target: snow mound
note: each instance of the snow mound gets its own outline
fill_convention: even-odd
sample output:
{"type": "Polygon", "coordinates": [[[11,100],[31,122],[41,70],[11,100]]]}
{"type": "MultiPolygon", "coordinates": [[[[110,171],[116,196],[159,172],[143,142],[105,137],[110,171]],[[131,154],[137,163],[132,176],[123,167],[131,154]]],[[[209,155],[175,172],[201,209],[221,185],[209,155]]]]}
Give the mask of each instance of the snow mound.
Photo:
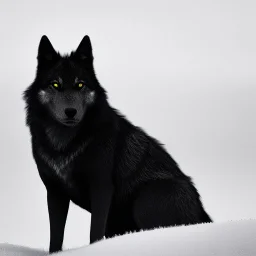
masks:
{"type": "Polygon", "coordinates": [[[21,246],[14,245],[8,244],[0,244],[0,256],[44,256],[48,255],[48,252],[42,251],[44,250],[39,250],[25,247],[21,246]]]}
{"type": "MultiPolygon", "coordinates": [[[[117,236],[111,239],[104,240],[91,245],[54,254],[57,256],[94,256],[98,255],[107,256],[160,256],[195,256],[256,256],[256,220],[242,220],[240,221],[233,221],[218,223],[212,223],[164,228],[155,229],[153,230],[127,234],[122,236],[117,236]]],[[[47,255],[47,252],[4,244],[0,245],[0,255],[11,256],[40,256],[47,255]]]]}

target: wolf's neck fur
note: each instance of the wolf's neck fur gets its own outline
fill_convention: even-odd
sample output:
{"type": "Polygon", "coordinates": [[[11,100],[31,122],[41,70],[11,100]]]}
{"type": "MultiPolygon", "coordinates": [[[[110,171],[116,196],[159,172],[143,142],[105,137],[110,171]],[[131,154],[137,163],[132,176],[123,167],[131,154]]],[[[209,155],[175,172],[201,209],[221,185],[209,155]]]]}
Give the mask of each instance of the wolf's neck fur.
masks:
{"type": "Polygon", "coordinates": [[[75,137],[77,133],[77,129],[75,127],[69,128],[62,128],[54,126],[50,126],[50,127],[45,128],[45,132],[48,139],[48,140],[55,150],[64,150],[75,137]]]}

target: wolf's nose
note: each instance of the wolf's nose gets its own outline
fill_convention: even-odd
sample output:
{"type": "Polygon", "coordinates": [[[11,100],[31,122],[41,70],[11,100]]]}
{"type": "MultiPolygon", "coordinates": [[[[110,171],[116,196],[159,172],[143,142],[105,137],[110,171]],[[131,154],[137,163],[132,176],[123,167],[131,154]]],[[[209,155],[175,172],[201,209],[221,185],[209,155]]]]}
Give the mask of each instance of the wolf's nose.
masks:
{"type": "Polygon", "coordinates": [[[65,111],[65,113],[68,118],[72,118],[76,115],[77,111],[75,108],[66,108],[65,111]]]}

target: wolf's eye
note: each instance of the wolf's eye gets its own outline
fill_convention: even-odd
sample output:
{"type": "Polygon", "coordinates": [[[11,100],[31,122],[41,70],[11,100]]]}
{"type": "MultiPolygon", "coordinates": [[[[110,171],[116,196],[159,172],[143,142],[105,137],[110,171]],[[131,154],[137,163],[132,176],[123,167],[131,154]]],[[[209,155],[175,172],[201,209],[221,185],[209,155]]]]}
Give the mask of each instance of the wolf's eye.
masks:
{"type": "Polygon", "coordinates": [[[79,82],[77,85],[77,87],[81,89],[82,88],[84,87],[84,83],[83,82],[79,82]]]}
{"type": "Polygon", "coordinates": [[[52,84],[54,86],[52,87],[59,88],[59,84],[55,82],[52,84]]]}

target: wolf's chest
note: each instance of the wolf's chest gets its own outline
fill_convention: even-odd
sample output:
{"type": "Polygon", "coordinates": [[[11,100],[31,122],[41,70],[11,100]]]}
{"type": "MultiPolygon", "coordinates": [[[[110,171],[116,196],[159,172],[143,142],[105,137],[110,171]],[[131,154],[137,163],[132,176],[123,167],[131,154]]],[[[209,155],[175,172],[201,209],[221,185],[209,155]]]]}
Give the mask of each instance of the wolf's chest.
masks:
{"type": "Polygon", "coordinates": [[[83,170],[80,165],[84,162],[83,157],[83,153],[87,144],[85,144],[72,153],[66,156],[61,156],[53,157],[51,156],[41,148],[38,152],[41,159],[47,167],[45,171],[53,177],[58,182],[68,195],[69,197],[74,203],[87,210],[90,211],[90,203],[88,195],[88,188],[87,181],[83,179],[84,175],[81,170],[83,170]]]}
{"type": "Polygon", "coordinates": [[[87,144],[86,142],[79,147],[75,150],[66,155],[62,154],[57,155],[53,157],[47,152],[42,148],[38,147],[38,152],[40,157],[49,168],[53,174],[55,174],[63,181],[65,181],[70,180],[72,172],[75,166],[76,161],[83,152],[87,144]]]}
{"type": "Polygon", "coordinates": [[[74,164],[74,159],[72,159],[69,157],[60,156],[54,158],[49,155],[45,153],[42,153],[40,156],[45,163],[50,169],[53,172],[60,178],[64,180],[67,180],[69,175],[71,174],[74,164]]]}

